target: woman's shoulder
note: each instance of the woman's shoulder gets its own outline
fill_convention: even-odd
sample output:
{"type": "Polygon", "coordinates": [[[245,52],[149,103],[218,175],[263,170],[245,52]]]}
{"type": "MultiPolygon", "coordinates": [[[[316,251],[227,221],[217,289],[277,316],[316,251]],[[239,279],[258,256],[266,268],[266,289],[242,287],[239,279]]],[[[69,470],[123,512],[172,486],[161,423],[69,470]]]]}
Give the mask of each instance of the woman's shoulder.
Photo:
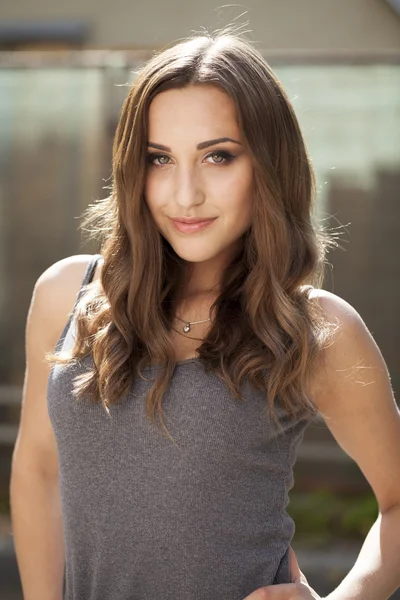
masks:
{"type": "MultiPolygon", "coordinates": [[[[41,323],[43,333],[47,339],[50,346],[54,345],[64,327],[69,315],[73,309],[87,269],[94,256],[90,254],[81,254],[67,257],[57,261],[49,266],[38,278],[35,285],[32,302],[35,309],[34,311],[41,323]]],[[[94,279],[98,279],[99,273],[99,267],[97,267],[94,279]]]]}
{"type": "Polygon", "coordinates": [[[357,322],[362,321],[361,317],[355,308],[351,304],[341,297],[333,293],[321,288],[316,288],[312,287],[309,291],[308,298],[311,302],[316,302],[321,308],[324,314],[330,322],[334,322],[340,327],[348,328],[357,322]]]}
{"type": "Polygon", "coordinates": [[[327,322],[334,327],[330,330],[334,332],[331,343],[325,350],[325,354],[332,355],[339,353],[345,352],[349,347],[354,345],[355,337],[361,333],[364,335],[369,333],[366,325],[356,308],[350,303],[338,295],[323,289],[317,288],[313,288],[309,290],[308,299],[311,302],[315,302],[320,308],[327,322]]]}
{"type": "Polygon", "coordinates": [[[338,373],[347,373],[349,377],[353,373],[357,372],[360,380],[359,368],[361,364],[366,364],[374,362],[370,357],[376,353],[377,347],[369,330],[363,319],[355,307],[340,296],[326,290],[314,288],[309,293],[309,300],[317,302],[328,322],[334,326],[334,333],[329,344],[324,349],[322,354],[324,359],[321,364],[323,368],[314,370],[314,381],[315,389],[319,391],[314,396],[319,398],[320,409],[323,404],[323,400],[326,391],[334,389],[338,381],[338,373]]]}
{"type": "Polygon", "coordinates": [[[56,304],[55,300],[62,301],[63,298],[67,299],[76,298],[82,283],[87,268],[89,264],[93,259],[95,255],[87,254],[81,254],[79,255],[74,255],[64,258],[53,263],[40,275],[36,283],[35,288],[48,298],[49,302],[56,304]]]}

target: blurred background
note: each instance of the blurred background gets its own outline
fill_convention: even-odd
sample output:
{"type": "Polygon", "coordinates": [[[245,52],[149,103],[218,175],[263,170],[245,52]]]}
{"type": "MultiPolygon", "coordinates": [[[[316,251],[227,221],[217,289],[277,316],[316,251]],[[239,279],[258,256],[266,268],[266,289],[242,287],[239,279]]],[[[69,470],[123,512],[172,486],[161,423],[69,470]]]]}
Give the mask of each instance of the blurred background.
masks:
{"type": "MultiPolygon", "coordinates": [[[[82,240],[78,227],[80,215],[89,203],[106,196],[111,174],[111,146],[122,103],[134,78],[133,71],[158,49],[203,28],[212,31],[231,22],[248,24],[243,27],[281,79],[293,103],[316,170],[318,185],[317,218],[340,232],[340,248],[330,252],[324,287],[350,302],[359,311],[381,349],[389,369],[396,394],[400,388],[399,350],[400,298],[399,257],[400,219],[400,0],[247,0],[245,5],[220,6],[213,0],[194,3],[178,0],[143,2],[120,0],[71,0],[67,3],[21,0],[1,4],[0,11],[0,596],[2,600],[22,600],[9,515],[9,482],[11,458],[19,421],[25,357],[24,334],[27,313],[35,280],[51,263],[73,254],[97,252],[97,247],[82,240]]],[[[317,422],[308,428],[299,453],[289,511],[297,523],[294,544],[300,566],[319,594],[329,593],[350,569],[377,514],[375,498],[357,466],[339,448],[322,422],[317,422]]]]}

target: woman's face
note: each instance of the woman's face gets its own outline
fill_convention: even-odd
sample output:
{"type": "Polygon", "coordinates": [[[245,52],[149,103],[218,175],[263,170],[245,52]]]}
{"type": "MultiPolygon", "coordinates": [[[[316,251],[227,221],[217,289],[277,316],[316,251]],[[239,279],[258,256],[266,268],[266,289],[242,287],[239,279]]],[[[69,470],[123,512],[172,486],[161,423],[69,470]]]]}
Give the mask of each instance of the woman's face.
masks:
{"type": "Polygon", "coordinates": [[[195,263],[207,263],[209,272],[223,268],[234,252],[239,239],[249,227],[252,219],[253,189],[253,169],[250,157],[242,144],[242,138],[236,119],[235,107],[231,98],[212,85],[198,85],[162,92],[153,99],[149,109],[149,120],[148,159],[145,188],[145,199],[158,229],[177,254],[185,260],[195,263]],[[211,225],[197,232],[185,233],[176,229],[170,218],[215,218],[211,225]],[[231,141],[214,141],[222,138],[230,138],[231,141]]]}

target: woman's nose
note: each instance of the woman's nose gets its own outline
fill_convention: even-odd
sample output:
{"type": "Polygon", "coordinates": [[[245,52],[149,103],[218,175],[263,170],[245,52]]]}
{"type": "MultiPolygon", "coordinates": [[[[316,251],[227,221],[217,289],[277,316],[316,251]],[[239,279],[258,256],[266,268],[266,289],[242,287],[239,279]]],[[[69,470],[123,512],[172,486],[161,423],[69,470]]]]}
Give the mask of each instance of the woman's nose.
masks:
{"type": "Polygon", "coordinates": [[[189,207],[194,204],[198,204],[204,200],[204,195],[200,181],[198,176],[193,169],[181,169],[176,175],[174,191],[174,199],[177,205],[184,207],[189,207]]]}

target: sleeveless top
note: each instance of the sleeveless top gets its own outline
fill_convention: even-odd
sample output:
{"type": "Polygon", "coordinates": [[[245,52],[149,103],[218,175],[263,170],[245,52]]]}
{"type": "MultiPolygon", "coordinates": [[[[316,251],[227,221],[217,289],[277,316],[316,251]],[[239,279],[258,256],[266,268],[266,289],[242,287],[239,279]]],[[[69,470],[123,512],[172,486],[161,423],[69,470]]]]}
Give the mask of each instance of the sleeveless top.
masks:
{"type": "MultiPolygon", "coordinates": [[[[90,355],[74,366],[53,364],[48,381],[47,400],[49,415],[57,442],[65,549],[64,600],[242,600],[259,587],[290,582],[289,548],[294,532],[294,523],[286,511],[297,449],[309,419],[291,420],[278,403],[277,410],[280,427],[265,415],[266,395],[247,384],[240,386],[245,402],[234,399],[225,385],[214,373],[206,374],[198,357],[178,363],[162,404],[165,425],[176,444],[172,443],[145,414],[145,398],[161,365],[150,365],[143,369],[144,380],[137,375],[125,396],[106,413],[102,406],[87,399],[75,399],[72,394],[73,379],[92,364],[90,355]]],[[[56,350],[71,348],[75,336],[73,310],[56,346],[56,350]]],[[[94,255],[88,265],[74,309],[92,276],[99,255],[94,255]]]]}

